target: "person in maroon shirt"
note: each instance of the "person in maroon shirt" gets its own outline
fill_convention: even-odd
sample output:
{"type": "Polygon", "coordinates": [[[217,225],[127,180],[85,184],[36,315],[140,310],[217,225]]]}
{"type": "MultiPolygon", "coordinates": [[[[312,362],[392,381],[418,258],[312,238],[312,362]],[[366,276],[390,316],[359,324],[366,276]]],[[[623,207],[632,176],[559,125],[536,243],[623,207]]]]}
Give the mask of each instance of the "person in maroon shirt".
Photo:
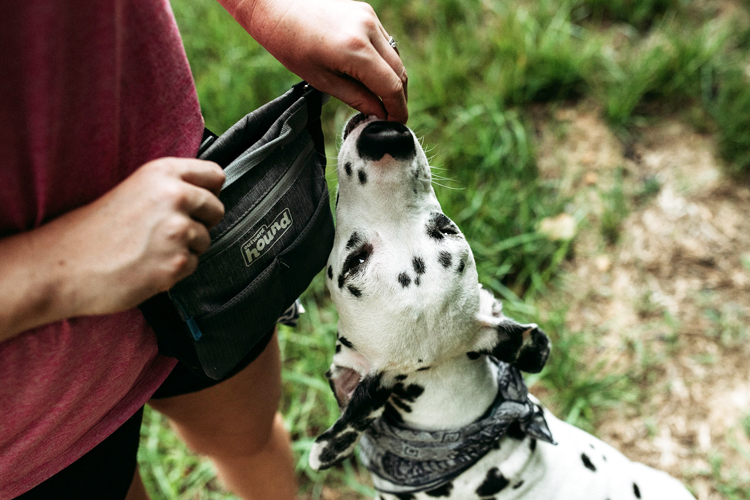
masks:
{"type": "MultiPolygon", "coordinates": [[[[224,214],[217,195],[225,177],[214,163],[193,159],[202,128],[192,82],[177,58],[159,60],[161,47],[152,44],[169,42],[173,20],[164,0],[58,1],[13,0],[0,23],[0,56],[6,72],[0,114],[0,210],[0,361],[10,360],[0,371],[0,386],[9,379],[37,397],[46,385],[66,387],[68,375],[74,388],[91,381],[96,369],[83,380],[75,380],[76,369],[53,357],[50,365],[61,370],[43,375],[25,372],[24,356],[60,339],[73,344],[106,324],[104,339],[135,338],[135,360],[144,324],[133,308],[155,293],[166,290],[193,271],[210,242],[208,231],[224,214]],[[177,102],[160,101],[159,91],[170,86],[184,93],[184,111],[177,102]],[[172,118],[188,117],[174,129],[185,133],[172,136],[167,119],[155,112],[174,106],[172,118]],[[73,96],[97,105],[88,110],[67,109],[73,96]],[[155,24],[140,18],[147,4],[164,19],[155,24]],[[97,58],[98,41],[113,50],[91,66],[83,58],[97,58]],[[98,23],[91,30],[81,29],[73,21],[92,18],[98,23]],[[138,96],[153,83],[154,105],[138,96]],[[46,37],[44,30],[64,35],[64,42],[46,37]],[[26,40],[37,41],[40,45],[15,47],[26,40]],[[150,72],[139,74],[141,56],[150,72]],[[141,135],[157,135],[151,142],[141,140],[141,135]]],[[[368,115],[406,123],[406,70],[370,5],[349,0],[219,0],[239,24],[286,67],[313,85],[368,115]]],[[[149,403],[166,416],[192,449],[211,458],[227,488],[244,498],[284,500],[296,497],[290,441],[277,410],[281,389],[279,352],[275,337],[269,334],[267,347],[243,370],[222,383],[202,386],[181,379],[149,403]]],[[[26,498],[147,498],[137,473],[133,474],[140,421],[140,410],[89,451],[47,474],[25,483],[10,470],[0,470],[0,494],[16,491],[26,498]],[[114,484],[117,474],[124,488],[119,494],[114,484]]],[[[22,435],[5,437],[0,429],[0,465],[33,461],[32,444],[22,435]]],[[[76,396],[55,394],[50,409],[64,416],[87,415],[88,407],[61,408],[76,396]]],[[[79,436],[67,437],[63,419],[53,441],[62,450],[74,449],[79,436]]],[[[28,400],[15,400],[0,388],[2,410],[21,411],[28,400]]],[[[129,394],[131,387],[117,387],[118,380],[105,380],[111,394],[129,394]]],[[[148,358],[127,383],[136,386],[135,377],[160,361],[148,358]]],[[[124,409],[112,402],[112,411],[95,418],[99,424],[124,409]]],[[[116,364],[118,353],[90,346],[116,364]]],[[[26,414],[15,422],[19,429],[28,424],[26,414]]],[[[149,336],[146,348],[153,350],[155,343],[149,336]]],[[[161,382],[162,375],[144,378],[161,382]]]]}

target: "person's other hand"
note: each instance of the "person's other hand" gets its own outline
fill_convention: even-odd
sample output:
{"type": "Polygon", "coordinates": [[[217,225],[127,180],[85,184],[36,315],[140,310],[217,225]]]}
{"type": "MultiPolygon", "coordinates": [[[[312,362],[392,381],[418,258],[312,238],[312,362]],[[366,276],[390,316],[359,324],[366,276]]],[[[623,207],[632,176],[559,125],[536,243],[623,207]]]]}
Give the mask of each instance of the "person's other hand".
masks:
{"type": "Polygon", "coordinates": [[[380,118],[405,123],[408,117],[407,102],[407,74],[399,55],[389,44],[389,35],[368,3],[347,0],[219,0],[253,37],[286,67],[319,90],[331,94],[366,115],[375,115],[380,118]]]}
{"type": "Polygon", "coordinates": [[[104,314],[129,309],[157,293],[168,289],[195,270],[199,257],[210,245],[209,229],[222,220],[224,208],[217,196],[226,177],[218,164],[201,160],[178,158],[162,158],[145,164],[112,190],[94,202],[55,219],[44,229],[55,232],[55,266],[67,269],[64,282],[71,293],[66,294],[80,301],[76,306],[77,315],[104,314]]]}

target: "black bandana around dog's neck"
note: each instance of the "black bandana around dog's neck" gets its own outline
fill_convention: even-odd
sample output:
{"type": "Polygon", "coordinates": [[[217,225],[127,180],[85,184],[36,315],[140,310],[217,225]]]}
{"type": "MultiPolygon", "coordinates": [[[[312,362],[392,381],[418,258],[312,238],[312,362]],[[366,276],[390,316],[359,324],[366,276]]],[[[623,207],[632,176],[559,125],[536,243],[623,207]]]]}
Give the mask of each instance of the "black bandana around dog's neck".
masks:
{"type": "Polygon", "coordinates": [[[460,429],[447,431],[420,431],[403,428],[381,417],[370,426],[360,441],[360,457],[372,475],[375,488],[386,493],[413,493],[431,490],[445,485],[473,465],[489,452],[493,445],[507,433],[510,425],[516,422],[525,434],[548,443],[555,444],[540,407],[529,399],[526,385],[519,371],[514,367],[494,359],[498,369],[498,396],[484,417],[460,429]]]}

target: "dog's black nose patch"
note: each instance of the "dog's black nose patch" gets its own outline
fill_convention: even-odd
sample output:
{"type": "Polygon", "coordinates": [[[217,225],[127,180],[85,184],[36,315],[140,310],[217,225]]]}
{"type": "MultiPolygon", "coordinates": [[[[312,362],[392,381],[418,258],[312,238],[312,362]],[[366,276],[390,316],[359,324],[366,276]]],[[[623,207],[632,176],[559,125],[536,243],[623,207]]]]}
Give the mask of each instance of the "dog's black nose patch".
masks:
{"type": "Polygon", "coordinates": [[[396,122],[377,121],[368,124],[363,130],[357,142],[357,148],[359,156],[365,159],[376,161],[380,160],[386,154],[390,154],[394,159],[405,160],[412,158],[416,152],[414,141],[408,127],[396,122]]]}

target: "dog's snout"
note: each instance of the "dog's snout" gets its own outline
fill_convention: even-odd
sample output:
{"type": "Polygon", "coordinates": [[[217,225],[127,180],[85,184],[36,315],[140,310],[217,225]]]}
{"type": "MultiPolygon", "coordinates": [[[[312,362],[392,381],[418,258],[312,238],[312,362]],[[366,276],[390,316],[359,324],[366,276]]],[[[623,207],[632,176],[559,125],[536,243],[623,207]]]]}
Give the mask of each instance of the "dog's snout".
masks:
{"type": "Polygon", "coordinates": [[[379,161],[386,153],[398,160],[404,160],[412,158],[416,153],[415,145],[411,133],[407,127],[397,122],[377,121],[369,124],[364,128],[357,142],[357,149],[360,157],[370,160],[379,161]]]}

